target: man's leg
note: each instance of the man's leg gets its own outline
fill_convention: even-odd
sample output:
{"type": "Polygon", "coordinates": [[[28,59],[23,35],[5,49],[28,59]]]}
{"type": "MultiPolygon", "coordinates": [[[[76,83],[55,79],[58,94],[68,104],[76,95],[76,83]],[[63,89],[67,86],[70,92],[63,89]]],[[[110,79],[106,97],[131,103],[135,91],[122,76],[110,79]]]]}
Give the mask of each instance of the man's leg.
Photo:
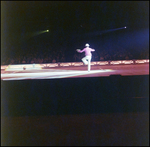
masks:
{"type": "Polygon", "coordinates": [[[86,66],[88,64],[87,57],[87,56],[83,58],[82,59],[83,62],[86,66]]]}
{"type": "Polygon", "coordinates": [[[83,63],[86,65],[88,65],[88,73],[90,71],[91,65],[90,64],[91,60],[91,56],[87,56],[83,58],[82,59],[83,63]]]}
{"type": "Polygon", "coordinates": [[[92,57],[88,56],[88,72],[90,72],[91,66],[90,61],[91,63],[91,58],[92,57]]]}

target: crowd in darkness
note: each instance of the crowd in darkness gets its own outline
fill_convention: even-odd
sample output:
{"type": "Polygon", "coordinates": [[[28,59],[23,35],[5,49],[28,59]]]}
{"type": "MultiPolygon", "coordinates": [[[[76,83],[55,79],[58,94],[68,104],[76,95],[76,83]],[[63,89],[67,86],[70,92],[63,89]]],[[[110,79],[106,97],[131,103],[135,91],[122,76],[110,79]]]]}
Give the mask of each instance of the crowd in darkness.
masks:
{"type": "MultiPolygon", "coordinates": [[[[68,62],[83,62],[80,60],[84,57],[84,53],[78,53],[75,51],[70,55],[66,54],[66,51],[64,50],[52,50],[54,51],[49,51],[39,52],[41,51],[33,52],[27,52],[21,55],[16,55],[12,57],[8,57],[6,56],[3,58],[2,65],[15,64],[23,64],[44,63],[49,63],[68,62]]],[[[124,60],[143,59],[149,59],[149,55],[148,50],[135,53],[123,50],[114,51],[106,50],[100,50],[102,51],[96,50],[98,51],[93,52],[92,59],[92,61],[99,61],[124,60]]]]}
{"type": "Polygon", "coordinates": [[[25,6],[25,10],[14,2],[14,8],[7,12],[6,17],[6,21],[2,21],[6,23],[6,24],[3,30],[4,38],[3,52],[1,58],[1,65],[18,64],[48,63],[69,62],[82,62],[82,58],[84,57],[84,53],[78,53],[74,47],[78,45],[75,44],[84,45],[83,42],[88,41],[89,42],[91,49],[94,44],[95,52],[92,53],[92,61],[126,60],[143,59],[149,59],[149,48],[148,44],[149,36],[148,31],[144,29],[144,32],[142,28],[149,28],[148,17],[148,11],[147,3],[140,2],[140,3],[126,3],[115,2],[111,3],[106,1],[98,3],[94,2],[92,3],[90,2],[85,4],[84,2],[78,3],[66,3],[58,5],[57,3],[52,4],[45,3],[41,3],[41,6],[35,3],[33,5],[25,3],[27,6],[31,7],[30,11],[25,6]],[[33,32],[39,30],[43,30],[43,28],[49,29],[50,31],[45,33],[28,35],[28,33],[33,32]],[[120,28],[124,24],[130,24],[128,29],[120,29],[116,31],[114,28],[120,28]],[[71,48],[72,51],[67,52],[69,49],[64,48],[71,48]],[[13,45],[15,49],[11,49],[13,45]],[[133,6],[134,10],[131,10],[133,6]],[[17,19],[13,19],[14,16],[17,19]],[[123,41],[123,44],[119,43],[123,41]],[[144,46],[145,41],[146,45],[144,46]],[[8,24],[5,22],[9,22],[8,24]]]}

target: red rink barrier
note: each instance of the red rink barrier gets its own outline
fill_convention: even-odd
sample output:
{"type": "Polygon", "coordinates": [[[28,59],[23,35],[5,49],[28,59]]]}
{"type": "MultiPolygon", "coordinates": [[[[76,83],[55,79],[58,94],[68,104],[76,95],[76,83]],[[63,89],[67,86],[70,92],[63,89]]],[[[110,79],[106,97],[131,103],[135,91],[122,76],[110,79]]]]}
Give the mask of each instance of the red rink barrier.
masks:
{"type": "MultiPolygon", "coordinates": [[[[10,65],[12,64],[8,65],[1,65],[1,70],[7,70],[16,69],[20,69],[22,70],[23,68],[30,69],[40,69],[44,68],[57,67],[62,67],[77,66],[75,67],[79,66],[83,66],[84,64],[81,62],[65,62],[63,63],[49,63],[37,64],[39,63],[31,64],[18,64],[10,65]]],[[[97,65],[118,65],[123,64],[121,65],[126,64],[140,64],[149,63],[149,59],[144,59],[142,60],[126,60],[110,61],[95,61],[91,62],[91,64],[92,66],[97,65]]]]}

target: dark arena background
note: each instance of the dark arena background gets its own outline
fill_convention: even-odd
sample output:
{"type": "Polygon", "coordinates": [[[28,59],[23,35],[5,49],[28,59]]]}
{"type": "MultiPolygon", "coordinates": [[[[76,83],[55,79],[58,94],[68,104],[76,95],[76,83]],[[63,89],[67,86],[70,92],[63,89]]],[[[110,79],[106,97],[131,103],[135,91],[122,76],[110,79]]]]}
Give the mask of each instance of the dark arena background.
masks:
{"type": "Polygon", "coordinates": [[[1,48],[1,145],[5,146],[149,146],[149,1],[117,1],[113,2],[109,1],[79,1],[75,2],[69,1],[56,2],[46,1],[2,1],[2,13],[1,18],[2,22],[1,33],[2,39],[1,48]],[[78,53],[75,49],[84,49],[86,42],[96,51],[92,52],[91,69],[88,73],[88,67],[80,60],[84,57],[84,53],[78,53]]]}

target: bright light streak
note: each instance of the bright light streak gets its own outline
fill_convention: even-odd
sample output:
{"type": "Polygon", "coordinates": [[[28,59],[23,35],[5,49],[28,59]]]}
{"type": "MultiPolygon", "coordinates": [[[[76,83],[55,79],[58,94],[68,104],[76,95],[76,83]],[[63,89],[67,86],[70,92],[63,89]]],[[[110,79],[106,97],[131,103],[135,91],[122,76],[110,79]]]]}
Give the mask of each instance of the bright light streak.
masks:
{"type": "Polygon", "coordinates": [[[135,63],[148,63],[150,61],[148,60],[135,60],[135,63]]]}
{"type": "Polygon", "coordinates": [[[1,69],[6,69],[8,66],[9,65],[1,65],[1,69]]]}
{"type": "Polygon", "coordinates": [[[8,67],[4,70],[7,71],[12,71],[23,70],[24,66],[26,69],[27,70],[31,70],[38,69],[42,69],[41,65],[39,64],[20,64],[16,65],[12,65],[6,66],[8,67]]]}
{"type": "Polygon", "coordinates": [[[25,39],[28,39],[41,34],[49,32],[49,30],[44,30],[42,31],[30,32],[29,32],[25,35],[25,39]]]}
{"type": "Polygon", "coordinates": [[[60,66],[71,66],[71,63],[60,63],[60,66]]]}
{"type": "Polygon", "coordinates": [[[50,69],[50,72],[39,72],[37,73],[38,72],[34,73],[17,73],[1,74],[1,77],[5,79],[2,80],[20,80],[35,79],[51,79],[66,78],[78,76],[93,74],[98,73],[110,72],[114,72],[114,70],[108,69],[104,70],[91,70],[90,72],[86,71],[81,71],[77,70],[79,71],[69,70],[65,70],[53,72],[52,73],[50,69]]]}

